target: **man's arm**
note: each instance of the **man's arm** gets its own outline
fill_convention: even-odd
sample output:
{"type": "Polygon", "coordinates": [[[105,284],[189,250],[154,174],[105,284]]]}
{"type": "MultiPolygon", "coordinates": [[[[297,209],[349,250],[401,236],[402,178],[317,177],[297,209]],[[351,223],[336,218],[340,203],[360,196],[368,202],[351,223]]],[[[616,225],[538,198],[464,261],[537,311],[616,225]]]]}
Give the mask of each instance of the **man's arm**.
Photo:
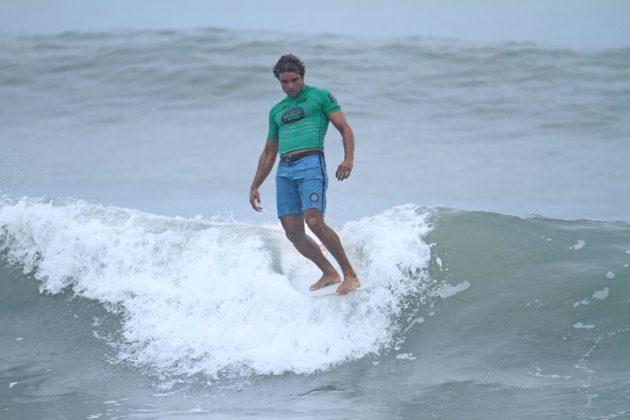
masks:
{"type": "Polygon", "coordinates": [[[342,136],[344,151],[344,160],[338,167],[336,173],[336,178],[341,181],[347,179],[351,173],[353,168],[355,141],[353,132],[342,111],[337,111],[328,115],[329,119],[342,136]]]}
{"type": "Polygon", "coordinates": [[[259,212],[262,211],[260,196],[258,189],[267,177],[272,169],[273,168],[278,151],[278,141],[270,140],[268,139],[260,156],[256,173],[250,189],[250,203],[253,209],[259,212]]]}

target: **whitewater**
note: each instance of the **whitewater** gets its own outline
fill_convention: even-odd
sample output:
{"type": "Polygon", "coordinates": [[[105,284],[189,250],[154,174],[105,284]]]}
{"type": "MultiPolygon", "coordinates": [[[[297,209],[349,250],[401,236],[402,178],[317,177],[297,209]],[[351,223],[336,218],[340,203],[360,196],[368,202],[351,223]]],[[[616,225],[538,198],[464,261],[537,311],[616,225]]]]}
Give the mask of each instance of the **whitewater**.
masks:
{"type": "MultiPolygon", "coordinates": [[[[71,32],[51,35],[0,35],[0,418],[220,418],[299,419],[534,418],[600,419],[629,418],[630,368],[630,201],[627,186],[630,151],[630,54],[628,49],[580,50],[525,43],[482,43],[415,37],[373,40],[328,35],[312,36],[206,28],[176,31],[71,32]],[[318,275],[292,247],[275,218],[273,179],[262,187],[263,214],[250,209],[246,195],[265,139],[268,108],[282,96],[270,69],[278,56],[291,50],[307,63],[306,82],[332,90],[358,137],[355,170],[349,181],[329,183],[327,220],[337,231],[366,289],[344,296],[305,297],[291,286],[292,278],[318,275]]],[[[341,143],[334,129],[328,131],[326,153],[329,169],[341,161],[341,143]]]]}
{"type": "Polygon", "coordinates": [[[259,374],[310,373],[347,360],[375,354],[391,341],[395,329],[390,324],[400,314],[405,296],[425,290],[423,269],[429,258],[429,247],[419,239],[427,229],[424,214],[414,207],[402,207],[377,217],[348,225],[342,232],[362,279],[371,293],[357,293],[346,299],[324,298],[316,299],[301,295],[291,286],[290,279],[306,269],[315,277],[318,272],[303,261],[278,228],[166,218],[81,203],[56,204],[52,202],[23,200],[2,204],[3,247],[9,264],[17,264],[41,282],[40,291],[54,294],[70,288],[76,295],[101,302],[115,313],[124,313],[123,338],[127,348],[121,349],[121,359],[148,365],[162,373],[190,375],[200,372],[211,378],[225,372],[239,375],[248,372],[259,374]]]}

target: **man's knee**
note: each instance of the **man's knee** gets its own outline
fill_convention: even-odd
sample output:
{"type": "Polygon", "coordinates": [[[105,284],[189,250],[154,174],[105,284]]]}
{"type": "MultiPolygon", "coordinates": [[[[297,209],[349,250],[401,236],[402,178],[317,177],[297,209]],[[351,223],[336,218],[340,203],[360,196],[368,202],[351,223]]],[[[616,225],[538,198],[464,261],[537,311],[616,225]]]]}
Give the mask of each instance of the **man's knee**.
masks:
{"type": "Polygon", "coordinates": [[[303,226],[303,222],[300,221],[301,225],[294,223],[288,223],[283,226],[284,228],[286,237],[292,242],[300,241],[305,234],[303,226]]]}
{"type": "Polygon", "coordinates": [[[320,231],[326,227],[322,214],[318,212],[313,212],[305,214],[305,221],[307,225],[312,232],[316,233],[320,231]]]}
{"type": "Polygon", "coordinates": [[[304,228],[304,220],[301,215],[289,215],[281,218],[281,223],[284,230],[286,236],[290,241],[294,243],[299,240],[305,235],[304,228]]]}
{"type": "Polygon", "coordinates": [[[285,234],[288,239],[293,243],[300,240],[300,238],[304,236],[304,232],[297,229],[285,229],[285,234]]]}

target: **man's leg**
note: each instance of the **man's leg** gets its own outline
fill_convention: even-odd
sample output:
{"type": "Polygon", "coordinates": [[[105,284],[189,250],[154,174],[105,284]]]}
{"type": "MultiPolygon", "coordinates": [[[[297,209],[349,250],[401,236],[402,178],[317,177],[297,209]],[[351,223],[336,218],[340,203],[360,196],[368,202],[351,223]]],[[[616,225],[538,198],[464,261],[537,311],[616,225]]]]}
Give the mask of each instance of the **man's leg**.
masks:
{"type": "Polygon", "coordinates": [[[331,284],[339,283],[341,280],[339,275],[334,267],[323,254],[320,248],[313,239],[308,236],[305,232],[303,215],[291,215],[280,217],[281,223],[285,231],[287,237],[301,254],[315,263],[317,267],[319,267],[323,274],[316,284],[321,286],[314,288],[311,285],[311,291],[331,284]]]}
{"type": "MultiPolygon", "coordinates": [[[[357,276],[349,261],[339,238],[335,231],[325,223],[322,211],[318,209],[312,208],[306,210],[304,214],[304,219],[311,230],[320,240],[333,256],[335,258],[343,272],[344,280],[337,290],[337,294],[344,295],[361,286],[357,276]]],[[[311,290],[315,290],[326,285],[320,283],[320,281],[311,286],[311,290]]]]}

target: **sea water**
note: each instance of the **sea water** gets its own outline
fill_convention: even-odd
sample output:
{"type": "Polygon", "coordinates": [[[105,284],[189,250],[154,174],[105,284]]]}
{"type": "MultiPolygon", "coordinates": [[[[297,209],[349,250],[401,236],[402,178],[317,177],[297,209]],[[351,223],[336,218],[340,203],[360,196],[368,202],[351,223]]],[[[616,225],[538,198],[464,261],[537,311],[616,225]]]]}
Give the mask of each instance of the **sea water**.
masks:
{"type": "MultiPolygon", "coordinates": [[[[206,29],[183,31],[140,31],[0,36],[0,418],[251,418],[272,419],[561,418],[600,419],[629,417],[630,369],[630,202],[628,191],[630,144],[630,49],[578,50],[532,44],[484,44],[416,37],[379,40],[206,29]],[[292,275],[318,275],[289,244],[275,220],[273,177],[261,189],[264,212],[256,215],[248,206],[248,190],[265,140],[268,108],[283,97],[270,69],[278,56],[291,50],[307,62],[306,82],[330,89],[339,101],[358,138],[354,172],[347,182],[330,181],[328,220],[337,230],[361,279],[370,289],[343,297],[306,298],[289,286],[292,275]]],[[[331,127],[325,142],[330,172],[343,158],[339,134],[331,127]]]]}

